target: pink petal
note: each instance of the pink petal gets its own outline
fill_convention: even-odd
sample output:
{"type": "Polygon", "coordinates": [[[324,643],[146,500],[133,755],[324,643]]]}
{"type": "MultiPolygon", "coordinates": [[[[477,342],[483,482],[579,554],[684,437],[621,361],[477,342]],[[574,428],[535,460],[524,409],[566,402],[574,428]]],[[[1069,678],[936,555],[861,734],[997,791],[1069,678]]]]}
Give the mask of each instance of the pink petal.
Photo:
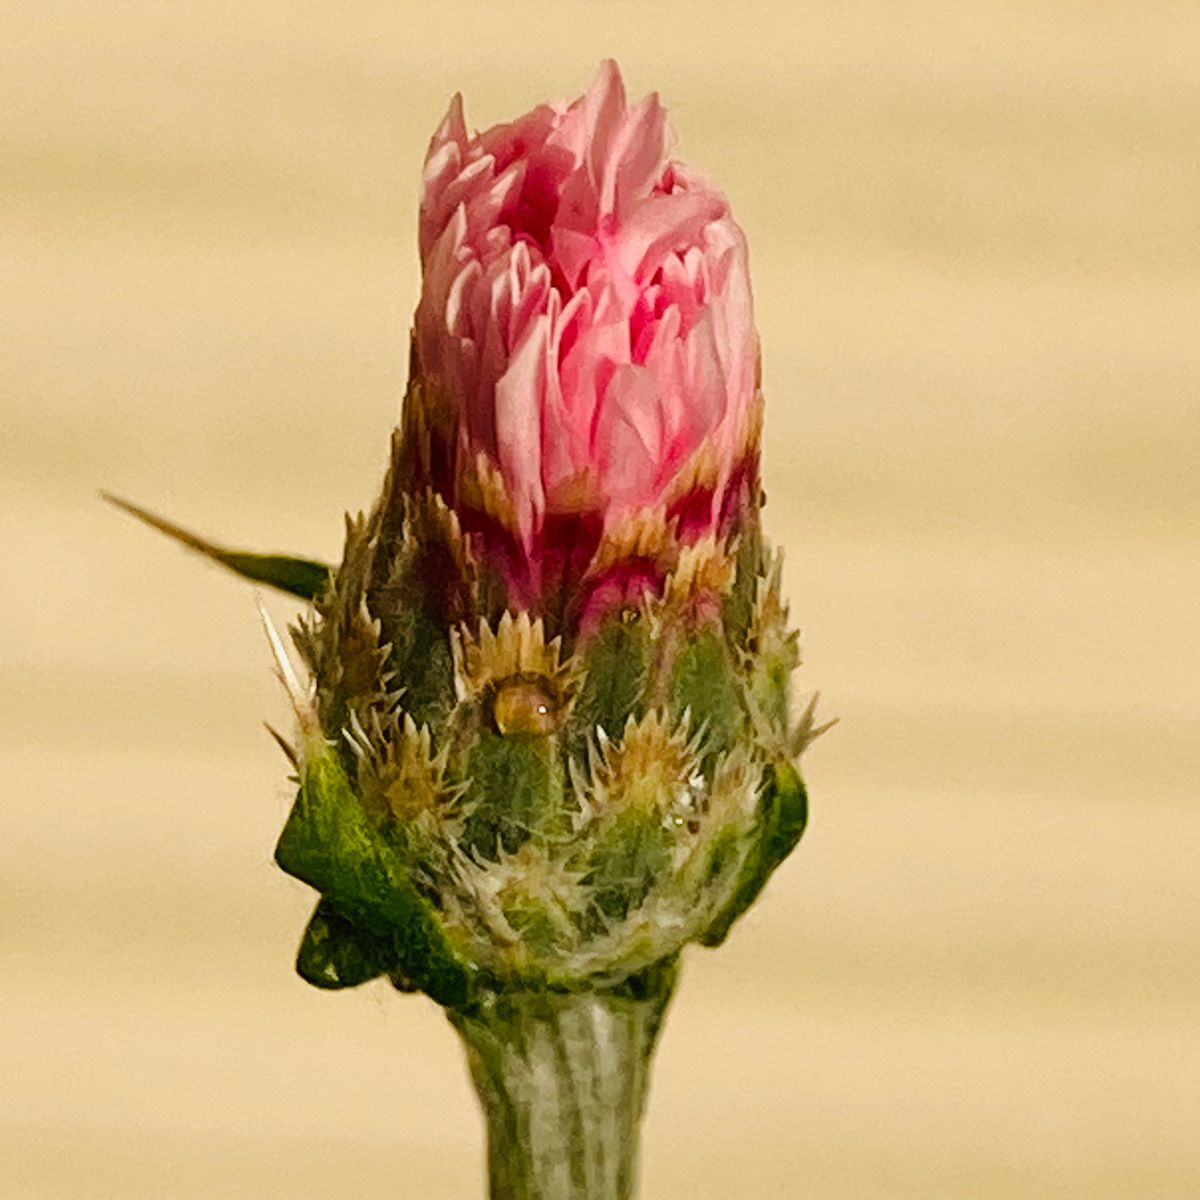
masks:
{"type": "Polygon", "coordinates": [[[669,252],[684,249],[697,240],[705,225],[723,215],[726,207],[722,197],[703,193],[679,193],[672,195],[655,195],[641,203],[621,226],[618,235],[618,254],[621,267],[632,279],[644,280],[653,275],[669,252]]]}
{"type": "Polygon", "coordinates": [[[662,413],[657,401],[657,386],[654,377],[643,368],[630,364],[616,367],[607,389],[596,432],[595,449],[605,496],[613,503],[634,506],[652,501],[656,491],[658,468],[662,447],[662,413]]]}
{"type": "Polygon", "coordinates": [[[546,353],[549,325],[548,316],[542,316],[536,320],[509,360],[507,369],[495,386],[495,418],[498,458],[515,509],[521,534],[527,545],[544,505],[544,494],[541,481],[540,418],[543,405],[546,353]]]}
{"type": "Polygon", "coordinates": [[[651,94],[628,114],[620,140],[618,156],[610,166],[614,192],[612,209],[620,219],[624,220],[637,204],[648,197],[662,174],[674,136],[657,94],[651,94]]]}

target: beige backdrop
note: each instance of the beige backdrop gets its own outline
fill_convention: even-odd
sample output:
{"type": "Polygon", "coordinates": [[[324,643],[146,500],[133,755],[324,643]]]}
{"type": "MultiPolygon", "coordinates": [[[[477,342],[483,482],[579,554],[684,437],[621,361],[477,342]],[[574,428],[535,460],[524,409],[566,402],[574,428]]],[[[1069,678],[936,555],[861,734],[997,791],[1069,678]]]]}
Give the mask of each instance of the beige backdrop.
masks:
{"type": "Polygon", "coordinates": [[[287,720],[248,591],[97,502],[103,485],[238,542],[335,555],[342,511],[371,501],[404,380],[406,328],[417,290],[413,207],[423,146],[455,88],[480,126],[583,87],[602,54],[619,56],[633,93],[662,90],[687,157],[722,179],[751,240],[769,403],[766,455],[770,529],[789,548],[789,589],[808,644],[803,680],[843,722],[806,760],[815,813],[808,837],[724,951],[692,953],[658,1062],[644,1157],[645,1200],[1200,1197],[1200,884],[1197,413],[1200,349],[1200,7],[1187,2],[832,2],[291,3],[136,0],[122,4],[42,3],[5,15],[0,60],[0,369],[3,441],[3,832],[0,836],[0,1195],[43,1198],[456,1198],[481,1195],[480,1129],[457,1044],[433,1004],[376,987],[328,997],[299,983],[290,961],[312,897],[270,865],[289,800],[284,764],[259,722],[287,720]]]}

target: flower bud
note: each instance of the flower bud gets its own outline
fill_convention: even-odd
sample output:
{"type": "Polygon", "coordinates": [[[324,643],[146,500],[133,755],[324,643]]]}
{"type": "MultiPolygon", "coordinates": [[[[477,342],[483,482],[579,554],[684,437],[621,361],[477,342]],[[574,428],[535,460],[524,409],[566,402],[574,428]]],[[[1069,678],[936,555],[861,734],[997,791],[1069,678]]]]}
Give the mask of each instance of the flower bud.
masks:
{"type": "Polygon", "coordinates": [[[344,559],[296,639],[315,681],[312,706],[302,698],[301,793],[276,852],[280,864],[323,894],[298,958],[301,974],[320,986],[347,986],[381,973],[459,1008],[480,988],[612,988],[672,960],[687,941],[719,942],[802,833],[807,801],[793,758],[813,734],[811,716],[791,726],[788,688],[799,655],[780,592],[779,562],[760,537],[759,438],[761,407],[746,244],[718,187],[671,156],[672,136],[657,96],[629,106],[616,65],[607,62],[575,103],[544,105],[513,122],[470,136],[458,97],[433,138],[425,165],[419,235],[423,280],[412,340],[410,382],[384,493],[370,517],[349,521],[344,559]]]}

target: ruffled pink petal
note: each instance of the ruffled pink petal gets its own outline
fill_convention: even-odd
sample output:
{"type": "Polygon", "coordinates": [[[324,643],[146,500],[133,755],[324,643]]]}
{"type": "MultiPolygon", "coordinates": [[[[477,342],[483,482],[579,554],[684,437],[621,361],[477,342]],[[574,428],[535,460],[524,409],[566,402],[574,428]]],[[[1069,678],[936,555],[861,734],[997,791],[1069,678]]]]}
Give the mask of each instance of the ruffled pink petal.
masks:
{"type": "Polygon", "coordinates": [[[656,494],[663,442],[662,411],[658,402],[657,381],[645,368],[629,363],[615,368],[606,390],[605,401],[598,419],[594,443],[594,450],[604,494],[614,505],[626,508],[640,507],[652,502],[656,494]]]}
{"type": "Polygon", "coordinates": [[[543,507],[544,494],[541,480],[540,417],[543,404],[544,378],[549,321],[544,315],[533,323],[509,360],[507,369],[495,386],[495,420],[499,465],[503,473],[516,514],[521,536],[528,547],[543,507]]]}
{"type": "Polygon", "coordinates": [[[717,429],[729,406],[726,378],[717,344],[712,314],[706,310],[700,316],[689,335],[683,342],[683,391],[670,397],[672,426],[681,430],[681,440],[691,448],[698,447],[707,435],[717,429]]]}
{"type": "Polygon", "coordinates": [[[460,93],[456,93],[452,98],[445,116],[432,137],[426,157],[423,175],[421,214],[419,224],[419,246],[423,260],[433,241],[441,231],[448,211],[441,202],[446,186],[460,173],[467,148],[468,138],[463,112],[463,101],[460,93]]]}
{"type": "Polygon", "coordinates": [[[618,260],[624,273],[637,280],[646,280],[660,267],[668,252],[685,250],[696,242],[705,226],[725,214],[724,199],[703,193],[678,193],[673,195],[657,195],[648,198],[631,212],[617,234],[618,260]]]}
{"type": "Polygon", "coordinates": [[[613,198],[611,210],[621,221],[625,221],[638,205],[651,195],[665,168],[674,136],[657,94],[652,94],[630,112],[623,128],[617,155],[609,167],[613,181],[613,198]]]}
{"type": "MultiPolygon", "coordinates": [[[[744,430],[755,399],[757,353],[745,242],[722,193],[706,176],[670,158],[674,135],[657,95],[630,107],[616,63],[605,61],[579,100],[540,106],[519,119],[470,136],[457,96],[431,141],[424,172],[419,229],[423,284],[414,327],[415,368],[456,412],[458,457],[464,463],[484,452],[500,471],[517,518],[528,569],[505,568],[531,588],[544,575],[534,560],[549,517],[604,523],[615,512],[657,503],[683,465],[707,442],[723,461],[744,453],[744,430]]],[[[706,513],[693,504],[692,525],[714,517],[717,494],[709,489],[706,513]]],[[[733,478],[733,461],[721,463],[722,479],[733,478]]]]}

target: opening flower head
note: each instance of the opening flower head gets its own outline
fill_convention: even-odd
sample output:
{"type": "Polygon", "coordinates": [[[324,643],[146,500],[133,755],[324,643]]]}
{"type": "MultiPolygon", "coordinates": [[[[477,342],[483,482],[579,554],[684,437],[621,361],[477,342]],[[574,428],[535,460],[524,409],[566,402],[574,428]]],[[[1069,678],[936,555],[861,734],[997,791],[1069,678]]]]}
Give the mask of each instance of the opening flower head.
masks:
{"type": "Polygon", "coordinates": [[[423,282],[411,343],[412,371],[388,478],[370,515],[348,519],[341,565],[225,550],[121,500],[132,513],[237,572],[313,602],[292,635],[310,677],[305,681],[267,618],[268,635],[298,720],[295,743],[278,735],[300,787],[275,851],[278,865],[320,894],[297,954],[297,971],[318,988],[349,988],[381,976],[443,1004],[462,1036],[488,1118],[493,1195],[628,1197],[648,1062],[685,944],[719,945],[803,834],[808,800],[796,760],[818,732],[812,703],[795,719],[790,684],[800,655],[781,590],[780,561],[761,536],[758,444],[761,404],[745,240],[717,186],[671,156],[672,135],[656,95],[630,106],[615,64],[605,62],[585,94],[471,136],[457,96],[432,141],[424,168],[419,235],[423,282]]]}
{"type": "Polygon", "coordinates": [[[433,488],[457,512],[465,528],[506,549],[508,582],[522,604],[538,605],[631,517],[660,509],[693,537],[730,524],[749,477],[756,476],[758,415],[757,356],[745,239],[717,185],[672,156],[673,134],[657,94],[629,105],[616,63],[606,61],[583,96],[571,103],[544,104],[513,121],[471,136],[457,95],[431,142],[423,176],[419,236],[423,281],[413,336],[413,381],[406,420],[408,486],[433,488]]]}

